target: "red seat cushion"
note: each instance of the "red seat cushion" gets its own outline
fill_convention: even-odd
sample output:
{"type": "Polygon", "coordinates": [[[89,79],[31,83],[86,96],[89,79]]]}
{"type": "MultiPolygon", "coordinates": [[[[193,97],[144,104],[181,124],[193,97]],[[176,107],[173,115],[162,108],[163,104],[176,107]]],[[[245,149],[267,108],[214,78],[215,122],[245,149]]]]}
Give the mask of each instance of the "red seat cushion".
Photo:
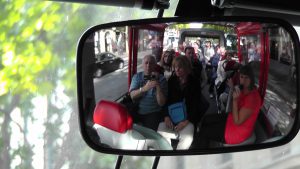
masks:
{"type": "Polygon", "coordinates": [[[122,105],[118,103],[110,101],[105,100],[101,100],[96,106],[94,112],[93,118],[94,122],[95,123],[112,130],[121,133],[123,133],[132,128],[133,123],[132,118],[129,114],[126,108],[122,105]]]}

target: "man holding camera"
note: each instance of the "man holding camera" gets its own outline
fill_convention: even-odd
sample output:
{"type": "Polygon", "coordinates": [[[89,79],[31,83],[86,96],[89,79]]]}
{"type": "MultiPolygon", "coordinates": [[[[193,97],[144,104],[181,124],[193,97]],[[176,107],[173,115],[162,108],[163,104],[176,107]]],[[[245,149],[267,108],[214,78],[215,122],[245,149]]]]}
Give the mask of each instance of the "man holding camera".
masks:
{"type": "Polygon", "coordinates": [[[146,55],[143,59],[142,66],[143,64],[143,72],[140,72],[134,75],[130,87],[130,96],[134,101],[139,103],[138,110],[136,117],[134,117],[135,122],[140,123],[144,126],[152,129],[156,131],[159,123],[162,117],[162,108],[166,102],[167,90],[167,82],[163,75],[154,71],[157,65],[155,57],[152,55],[146,55]]]}

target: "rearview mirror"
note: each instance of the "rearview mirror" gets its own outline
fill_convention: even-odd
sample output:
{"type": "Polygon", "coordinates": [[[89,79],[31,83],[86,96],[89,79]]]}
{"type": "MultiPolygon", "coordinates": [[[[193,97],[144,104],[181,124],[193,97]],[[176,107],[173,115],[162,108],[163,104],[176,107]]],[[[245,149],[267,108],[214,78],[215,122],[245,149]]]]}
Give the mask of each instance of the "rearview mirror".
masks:
{"type": "Polygon", "coordinates": [[[222,18],[198,19],[176,18],[150,19],[112,23],[95,26],[86,31],[82,36],[79,42],[77,54],[77,83],[78,89],[79,119],[82,136],[89,146],[100,152],[116,154],[145,155],[168,155],[201,154],[252,150],[278,146],[287,143],[293,139],[299,130],[299,92],[298,88],[299,82],[298,74],[299,40],[296,32],[292,26],[284,21],[271,18],[236,17],[224,17],[222,18]]]}

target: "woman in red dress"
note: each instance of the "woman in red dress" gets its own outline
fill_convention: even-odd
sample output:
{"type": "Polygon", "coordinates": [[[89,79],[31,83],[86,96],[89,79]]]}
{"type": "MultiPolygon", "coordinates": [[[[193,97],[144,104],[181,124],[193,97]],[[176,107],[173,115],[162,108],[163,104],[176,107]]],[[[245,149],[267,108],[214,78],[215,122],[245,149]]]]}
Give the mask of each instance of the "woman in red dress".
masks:
{"type": "MultiPolygon", "coordinates": [[[[240,68],[240,78],[239,76],[240,86],[235,86],[231,85],[234,89],[232,100],[232,111],[227,114],[213,114],[205,116],[202,122],[199,134],[197,138],[196,137],[197,143],[195,148],[207,148],[209,145],[209,141],[215,141],[222,142],[228,144],[239,144],[243,142],[249,138],[252,134],[254,129],[255,123],[258,116],[262,101],[261,102],[261,97],[254,83],[254,74],[252,69],[249,65],[245,65],[240,68]]],[[[233,83],[230,79],[228,84],[233,83]]]]}

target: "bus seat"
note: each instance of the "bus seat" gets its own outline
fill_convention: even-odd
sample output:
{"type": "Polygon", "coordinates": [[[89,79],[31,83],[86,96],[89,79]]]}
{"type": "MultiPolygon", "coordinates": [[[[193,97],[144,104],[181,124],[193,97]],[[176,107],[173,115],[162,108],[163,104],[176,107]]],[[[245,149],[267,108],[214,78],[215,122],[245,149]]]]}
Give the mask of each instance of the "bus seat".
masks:
{"type": "Polygon", "coordinates": [[[247,145],[255,143],[256,137],[256,135],[254,131],[253,131],[252,135],[247,139],[241,143],[237,144],[223,144],[224,147],[236,146],[247,145]]]}
{"type": "Polygon", "coordinates": [[[262,112],[259,115],[258,119],[258,123],[256,125],[256,134],[257,136],[256,143],[264,143],[273,142],[282,139],[284,136],[280,134],[279,133],[274,124],[271,123],[269,118],[262,112]]]}
{"type": "Polygon", "coordinates": [[[132,118],[128,111],[122,104],[106,100],[102,100],[96,105],[93,116],[94,123],[93,127],[96,131],[100,139],[100,143],[108,146],[112,148],[131,150],[145,150],[149,149],[172,150],[171,145],[168,145],[167,141],[163,137],[153,130],[133,123],[132,118]]]}
{"type": "Polygon", "coordinates": [[[132,128],[133,122],[131,116],[127,113],[126,108],[122,106],[123,105],[111,101],[101,100],[96,106],[94,113],[93,119],[95,123],[110,129],[117,132],[122,133],[126,132],[127,130],[132,128]]]}
{"type": "Polygon", "coordinates": [[[267,139],[268,137],[267,133],[264,126],[265,124],[262,120],[263,112],[260,112],[257,119],[255,126],[256,142],[257,143],[259,143],[267,139]]]}
{"type": "Polygon", "coordinates": [[[277,141],[283,138],[285,136],[274,136],[276,137],[272,137],[267,139],[262,142],[263,143],[269,143],[277,141]]]}
{"type": "Polygon", "coordinates": [[[125,107],[124,108],[121,104],[110,101],[102,100],[96,105],[93,116],[94,123],[93,128],[96,130],[102,144],[104,144],[112,148],[124,149],[135,150],[140,149],[144,149],[145,143],[145,137],[138,132],[132,129],[133,127],[133,122],[131,117],[128,113],[125,107]]]}

